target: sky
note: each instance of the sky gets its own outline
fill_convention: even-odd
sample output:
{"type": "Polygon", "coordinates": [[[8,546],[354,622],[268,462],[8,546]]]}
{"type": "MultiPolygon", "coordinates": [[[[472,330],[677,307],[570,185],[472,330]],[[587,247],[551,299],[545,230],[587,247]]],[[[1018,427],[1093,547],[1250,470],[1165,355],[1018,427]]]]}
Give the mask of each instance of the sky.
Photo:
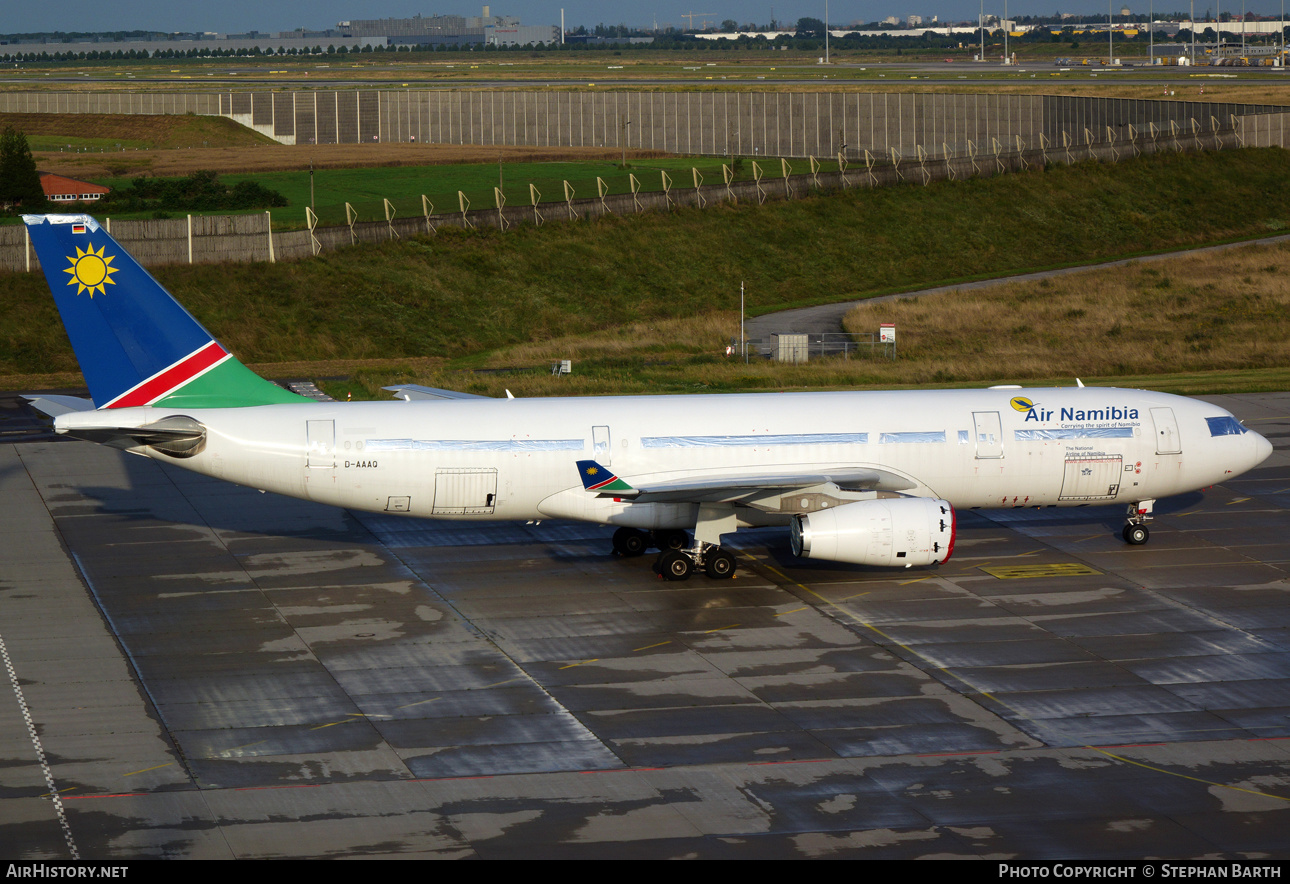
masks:
{"type": "MultiPolygon", "coordinates": [[[[255,30],[270,33],[298,28],[325,29],[349,18],[378,18],[444,14],[479,16],[483,5],[450,0],[430,4],[409,0],[316,0],[308,4],[285,0],[225,0],[216,4],[175,3],[171,0],[60,0],[56,3],[8,1],[0,18],[0,33],[131,30],[240,32],[255,30]]],[[[623,23],[637,27],[687,24],[680,14],[694,11],[716,24],[725,19],[764,24],[773,16],[785,23],[804,16],[824,18],[824,0],[757,0],[693,0],[508,0],[490,3],[492,15],[517,15],[525,25],[559,24],[562,5],[567,26],[623,23]]],[[[835,25],[915,14],[947,20],[976,20],[981,0],[829,0],[829,20],[835,25]]],[[[1055,13],[1099,14],[1107,12],[1107,0],[1009,0],[1009,17],[1055,13]]],[[[1146,13],[1149,8],[1186,10],[1188,0],[1113,0],[1116,14],[1125,5],[1135,12],[1146,13]]],[[[1281,0],[1245,0],[1248,12],[1280,15],[1281,0]]],[[[1207,9],[1228,11],[1229,7],[1206,0],[1197,0],[1196,11],[1199,17],[1207,9]]],[[[1003,0],[985,0],[986,14],[1002,15],[1003,0]]],[[[1230,11],[1240,11],[1239,2],[1234,2],[1230,11]]]]}

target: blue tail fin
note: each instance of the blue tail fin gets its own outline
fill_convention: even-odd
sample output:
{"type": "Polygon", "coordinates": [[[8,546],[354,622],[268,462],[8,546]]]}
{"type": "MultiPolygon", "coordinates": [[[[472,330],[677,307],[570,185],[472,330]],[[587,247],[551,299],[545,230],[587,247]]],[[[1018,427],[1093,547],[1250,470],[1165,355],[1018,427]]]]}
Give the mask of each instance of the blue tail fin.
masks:
{"type": "Polygon", "coordinates": [[[198,322],[89,215],[26,215],[22,216],[96,407],[104,408],[165,404],[174,407],[219,407],[309,401],[256,376],[237,361],[198,322]]]}

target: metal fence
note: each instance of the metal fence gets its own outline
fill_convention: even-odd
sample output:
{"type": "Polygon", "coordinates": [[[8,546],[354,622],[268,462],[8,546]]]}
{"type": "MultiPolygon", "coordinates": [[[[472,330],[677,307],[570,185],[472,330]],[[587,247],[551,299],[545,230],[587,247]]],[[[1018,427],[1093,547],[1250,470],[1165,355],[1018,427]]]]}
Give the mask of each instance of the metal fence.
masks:
{"type": "MultiPolygon", "coordinates": [[[[937,180],[983,177],[1088,160],[1114,162],[1144,153],[1283,146],[1290,112],[1219,119],[1211,115],[1209,128],[1197,120],[1163,129],[1150,122],[1142,129],[1128,124],[1120,136],[1111,125],[1099,132],[1087,127],[1075,136],[1064,130],[1058,144],[1042,134],[1028,141],[1018,138],[1006,145],[995,139],[986,147],[969,140],[962,151],[929,152],[917,144],[909,156],[892,149],[886,157],[866,155],[862,161],[844,162],[841,170],[698,186],[676,184],[666,191],[608,194],[603,197],[478,209],[302,230],[270,231],[267,213],[137,221],[105,221],[112,235],[145,266],[179,263],[257,261],[299,258],[358,243],[433,234],[440,226],[508,228],[517,225],[593,220],[605,214],[622,215],[733,203],[762,203],[771,199],[799,199],[814,193],[857,187],[877,187],[905,183],[925,185],[937,180]]],[[[36,270],[38,265],[23,227],[0,227],[0,266],[15,270],[36,270]]]]}
{"type": "Polygon", "coordinates": [[[45,113],[197,114],[226,116],[286,144],[348,144],[413,141],[429,144],[626,148],[694,155],[816,157],[880,155],[957,155],[973,146],[987,153],[995,142],[1010,150],[1017,142],[1061,144],[1063,132],[1078,141],[1086,130],[1102,135],[1109,127],[1119,141],[1133,137],[1128,130],[1168,129],[1172,126],[1212,128],[1211,120],[1282,114],[1290,108],[1267,105],[1040,95],[926,93],[537,90],[499,89],[495,90],[366,90],[193,93],[142,93],[22,92],[0,93],[0,112],[45,113]]]}

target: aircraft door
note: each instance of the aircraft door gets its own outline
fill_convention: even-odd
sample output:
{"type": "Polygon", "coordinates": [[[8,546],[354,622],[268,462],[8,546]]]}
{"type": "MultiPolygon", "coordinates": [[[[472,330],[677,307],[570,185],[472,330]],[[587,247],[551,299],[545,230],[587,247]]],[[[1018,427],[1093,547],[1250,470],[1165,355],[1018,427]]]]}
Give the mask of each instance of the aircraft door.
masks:
{"type": "Polygon", "coordinates": [[[976,459],[995,459],[1003,457],[1002,434],[1000,417],[998,412],[973,412],[975,429],[976,453],[976,459]]]}
{"type": "Polygon", "coordinates": [[[432,508],[432,515],[488,515],[494,512],[497,495],[497,470],[492,468],[443,468],[436,470],[434,498],[432,508]]]}
{"type": "Polygon", "coordinates": [[[1081,456],[1067,456],[1065,463],[1063,483],[1059,499],[1063,501],[1085,501],[1112,500],[1118,495],[1122,473],[1122,458],[1118,456],[1089,455],[1081,456]]]}
{"type": "Polygon", "coordinates": [[[336,465],[335,458],[335,421],[309,420],[307,424],[307,467],[313,469],[334,469],[336,465]]]}
{"type": "Polygon", "coordinates": [[[1152,407],[1151,413],[1156,435],[1156,454],[1181,454],[1181,442],[1177,423],[1172,408],[1166,407],[1152,407]]]}
{"type": "Polygon", "coordinates": [[[606,467],[611,466],[611,438],[609,426],[593,426],[593,460],[606,467]]]}

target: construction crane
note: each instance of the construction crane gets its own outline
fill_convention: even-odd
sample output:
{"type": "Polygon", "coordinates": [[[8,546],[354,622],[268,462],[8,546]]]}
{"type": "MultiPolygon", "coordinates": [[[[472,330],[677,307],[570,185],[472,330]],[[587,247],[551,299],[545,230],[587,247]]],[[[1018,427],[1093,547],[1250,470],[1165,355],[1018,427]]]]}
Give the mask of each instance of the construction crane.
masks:
{"type": "Polygon", "coordinates": [[[693,19],[699,16],[702,20],[702,16],[715,15],[711,13],[686,13],[680,15],[680,17],[689,19],[689,30],[694,31],[694,24],[693,19]]]}

